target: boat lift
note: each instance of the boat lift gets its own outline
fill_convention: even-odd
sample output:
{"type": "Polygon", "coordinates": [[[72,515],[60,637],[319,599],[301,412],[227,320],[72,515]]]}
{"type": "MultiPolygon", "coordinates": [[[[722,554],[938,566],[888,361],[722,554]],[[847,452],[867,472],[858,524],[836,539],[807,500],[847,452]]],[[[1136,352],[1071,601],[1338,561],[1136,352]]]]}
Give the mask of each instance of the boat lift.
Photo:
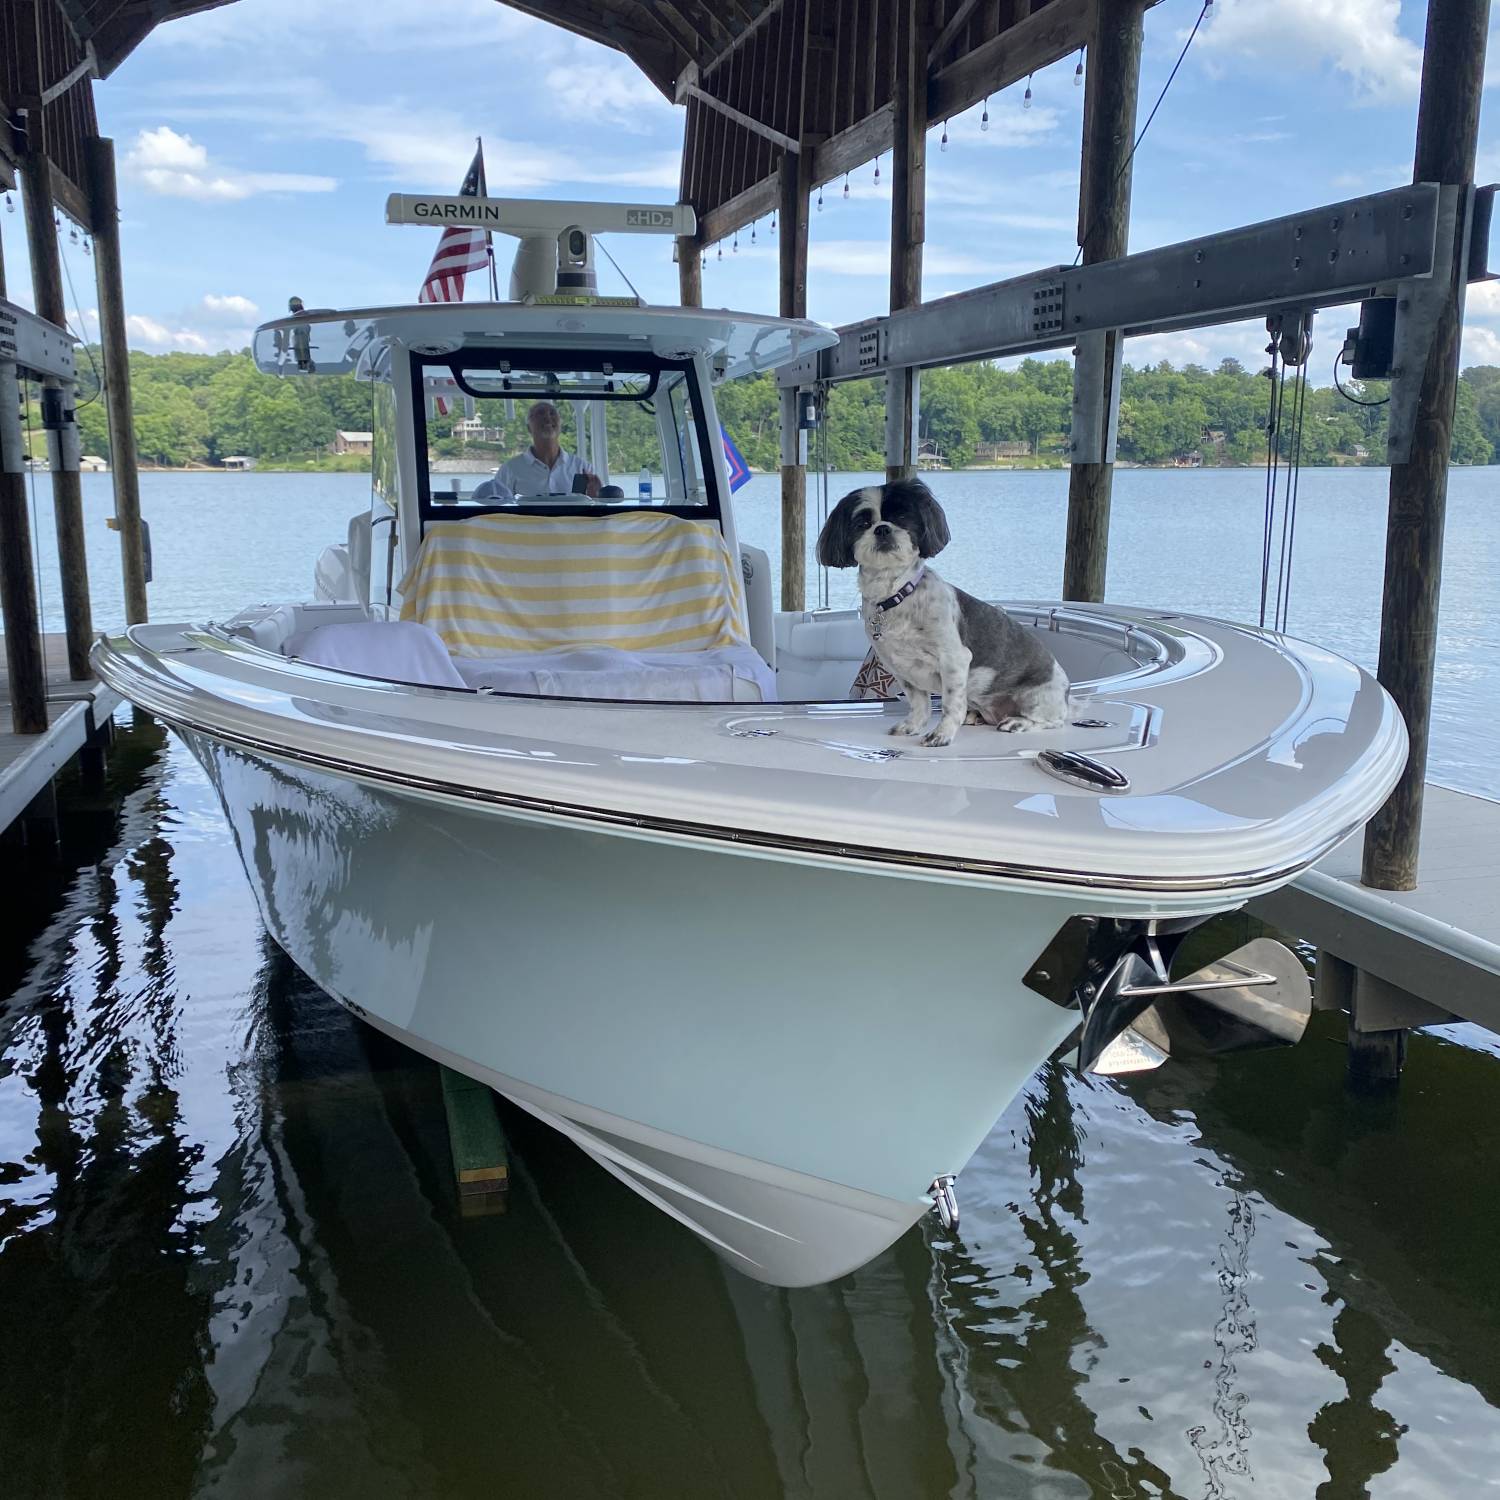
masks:
{"type": "MultiPolygon", "coordinates": [[[[1071,457],[1076,464],[1114,461],[1118,405],[1105,395],[1117,387],[1121,339],[1111,340],[1116,370],[1106,369],[1107,337],[1184,331],[1263,314],[1274,335],[1284,320],[1355,302],[1383,307],[1388,316],[1366,320],[1392,330],[1390,339],[1361,344],[1359,376],[1392,381],[1387,461],[1403,463],[1410,455],[1420,383],[1448,289],[1442,275],[1462,243],[1469,282],[1488,279],[1489,230],[1496,188],[1418,183],[1119,258],[1071,267],[1055,266],[842,327],[839,344],[778,370],[783,399],[784,463],[802,463],[795,403],[797,395],[832,383],[946,364],[1074,347],[1076,356],[1071,457]]],[[[886,455],[893,466],[910,450],[905,434],[888,422],[886,455]]],[[[1353,365],[1356,339],[1352,329],[1340,358],[1353,365]]]]}

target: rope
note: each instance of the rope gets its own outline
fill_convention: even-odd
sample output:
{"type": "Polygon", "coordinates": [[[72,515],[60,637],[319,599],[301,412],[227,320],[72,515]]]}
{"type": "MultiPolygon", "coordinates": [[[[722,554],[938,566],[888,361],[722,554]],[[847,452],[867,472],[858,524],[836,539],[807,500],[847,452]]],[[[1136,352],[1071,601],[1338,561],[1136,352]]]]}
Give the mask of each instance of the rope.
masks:
{"type": "MultiPolygon", "coordinates": [[[[819,386],[817,391],[820,419],[814,435],[814,459],[818,474],[818,493],[819,535],[827,522],[830,511],[827,454],[827,425],[828,413],[826,399],[828,392],[826,386],[819,386]]],[[[830,609],[830,571],[826,566],[819,564],[818,608],[830,609]]]]}
{"type": "Polygon", "coordinates": [[[1271,629],[1284,632],[1288,626],[1295,553],[1295,542],[1311,345],[1310,317],[1297,325],[1296,359],[1288,358],[1284,345],[1285,321],[1274,331],[1268,350],[1271,356],[1271,394],[1268,420],[1259,625],[1266,628],[1269,605],[1271,629]],[[1283,419],[1287,416],[1287,385],[1289,373],[1292,384],[1285,486],[1280,481],[1283,419]],[[1270,588],[1273,550],[1277,562],[1274,597],[1270,588]]]}
{"type": "MultiPolygon", "coordinates": [[[[1125,160],[1117,171],[1112,188],[1129,169],[1134,157],[1169,90],[1205,18],[1212,7],[1214,0],[1203,0],[1202,7],[1185,43],[1144,124],[1138,133],[1125,160]]],[[[1096,222],[1090,224],[1079,245],[1073,265],[1077,266],[1086,247],[1098,226],[1096,222]]]]}
{"type": "MultiPolygon", "coordinates": [[[[104,392],[105,381],[94,358],[92,347],[84,336],[80,323],[75,333],[87,356],[95,379],[96,389],[93,395],[86,401],[74,403],[76,411],[97,401],[104,392]]],[[[73,282],[70,266],[67,257],[62,248],[62,238],[59,232],[58,237],[59,259],[62,265],[75,311],[81,320],[82,310],[73,282]]]]}

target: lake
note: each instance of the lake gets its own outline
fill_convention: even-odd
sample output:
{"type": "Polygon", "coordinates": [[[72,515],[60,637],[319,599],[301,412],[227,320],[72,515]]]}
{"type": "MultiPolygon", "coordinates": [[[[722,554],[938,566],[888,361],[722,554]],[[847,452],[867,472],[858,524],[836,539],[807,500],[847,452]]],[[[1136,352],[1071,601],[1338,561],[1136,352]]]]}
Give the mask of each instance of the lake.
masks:
{"type": "MultiPolygon", "coordinates": [[[[348,518],[368,504],[368,478],[360,475],[146,473],[141,476],[143,512],[151,526],[155,573],[149,604],[155,620],[223,618],[247,603],[310,595],[313,560],[321,546],[344,537],[348,518]]],[[[1255,621],[1259,602],[1264,479],[1260,470],[1133,470],[1116,474],[1107,598],[1255,621]]],[[[1500,701],[1500,467],[1451,471],[1433,729],[1428,775],[1451,786],[1494,793],[1500,786],[1500,755],[1490,732],[1500,701]]],[[[1377,661],[1388,470],[1308,469],[1302,479],[1289,631],[1335,649],[1373,670],[1377,661]]],[[[1066,471],[970,471],[927,476],[948,513],[954,540],[937,564],[946,578],[973,593],[990,598],[1054,598],[1060,592],[1067,493],[1066,471]]],[[[109,628],[124,617],[117,540],[104,524],[113,507],[109,475],[84,475],[83,484],[96,627],[109,628]]],[[[740,538],[779,556],[779,480],[758,474],[735,496],[740,538]]],[[[52,568],[43,581],[46,629],[62,629],[48,480],[36,475],[42,556],[52,568]]],[[[812,554],[818,515],[816,494],[809,494],[808,604],[818,603],[818,572],[812,554]]],[[[852,573],[834,573],[829,580],[829,603],[850,606],[856,599],[852,573]]],[[[875,476],[828,475],[829,501],[875,476]]]]}
{"type": "MultiPolygon", "coordinates": [[[[503,1217],[460,1216],[434,1069],[361,1025],[296,972],[266,940],[211,786],[182,746],[126,711],[103,789],[65,782],[63,849],[10,884],[0,951],[0,1494],[7,1500],[344,1497],[815,1500],[1116,1500],[1157,1495],[1192,1500],[1435,1500],[1500,1492],[1500,1039],[1463,1025],[1413,1034],[1400,1095],[1361,1099],[1345,1091],[1342,1018],[1321,1013],[1301,1046],[1119,1080],[1079,1079],[1054,1064],[1040,1069],[960,1177],[961,1229],[926,1221],[871,1265],[829,1287],[784,1292],[747,1281],[547,1128],[507,1108],[514,1185],[503,1217]]],[[[363,502],[358,476],[142,476],[156,552],[155,617],[222,616],[248,601],[307,591],[311,555],[363,502]]],[[[1117,479],[1111,597],[1251,617],[1259,593],[1259,475],[1123,471],[1117,479]]],[[[1497,469],[1453,474],[1433,771],[1453,784],[1495,790],[1497,682],[1497,469]]],[[[1377,632],[1385,476],[1377,471],[1311,471],[1305,476],[1292,629],[1372,662],[1377,632]]],[[[1021,597],[1055,592],[1060,571],[1065,474],[934,475],[956,533],[942,571],[971,591],[1021,597]]],[[[106,478],[84,478],[98,623],[113,624],[121,609],[106,478]]],[[[775,540],[776,481],[756,478],[740,498],[746,540],[775,540]]],[[[850,579],[833,576],[832,603],[850,599],[850,579]]]]}

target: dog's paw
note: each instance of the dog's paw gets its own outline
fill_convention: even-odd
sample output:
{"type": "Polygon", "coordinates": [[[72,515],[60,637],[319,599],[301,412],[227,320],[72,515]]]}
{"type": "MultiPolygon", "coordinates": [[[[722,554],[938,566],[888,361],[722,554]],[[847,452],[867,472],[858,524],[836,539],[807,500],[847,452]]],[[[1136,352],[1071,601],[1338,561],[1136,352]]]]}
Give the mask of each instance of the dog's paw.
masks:
{"type": "Polygon", "coordinates": [[[915,737],[923,734],[926,727],[926,721],[914,724],[908,720],[903,720],[889,729],[888,733],[892,736],[900,736],[915,737]]]}
{"type": "Polygon", "coordinates": [[[1040,721],[1020,716],[1012,716],[1001,719],[995,726],[997,731],[1006,733],[1023,732],[1045,727],[1040,721]]]}
{"type": "Polygon", "coordinates": [[[985,722],[978,710],[970,708],[967,712],[963,721],[966,726],[980,725],[985,722]]]}
{"type": "Polygon", "coordinates": [[[954,737],[954,731],[940,726],[923,736],[921,742],[924,746],[935,747],[940,747],[952,744],[954,737]]]}

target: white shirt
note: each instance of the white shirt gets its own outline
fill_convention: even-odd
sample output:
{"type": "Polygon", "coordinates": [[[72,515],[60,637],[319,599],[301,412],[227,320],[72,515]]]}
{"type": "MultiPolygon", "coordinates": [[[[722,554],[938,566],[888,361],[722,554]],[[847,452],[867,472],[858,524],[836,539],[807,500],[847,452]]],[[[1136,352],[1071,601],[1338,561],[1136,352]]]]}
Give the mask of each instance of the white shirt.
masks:
{"type": "Polygon", "coordinates": [[[581,474],[592,476],[594,472],[588,464],[565,450],[560,450],[557,459],[550,468],[528,447],[523,453],[503,463],[497,471],[496,479],[519,498],[542,494],[570,494],[574,476],[581,474]]]}

